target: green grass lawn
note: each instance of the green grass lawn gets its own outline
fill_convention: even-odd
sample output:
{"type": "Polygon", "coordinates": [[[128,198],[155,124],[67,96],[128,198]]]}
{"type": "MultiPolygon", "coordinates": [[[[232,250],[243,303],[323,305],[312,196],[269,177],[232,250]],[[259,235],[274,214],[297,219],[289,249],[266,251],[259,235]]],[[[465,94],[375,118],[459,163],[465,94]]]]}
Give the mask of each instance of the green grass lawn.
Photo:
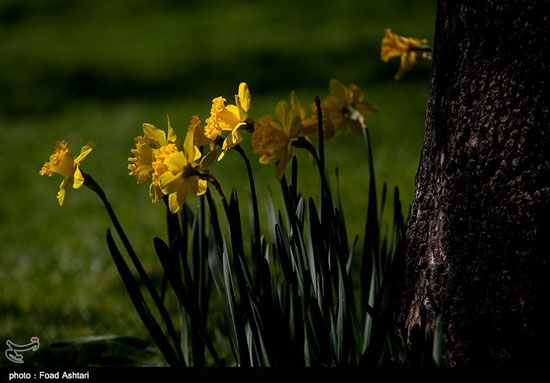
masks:
{"type": "MultiPolygon", "coordinates": [[[[252,95],[251,118],[272,112],[278,100],[287,98],[294,89],[305,105],[316,95],[325,96],[330,78],[357,83],[370,101],[379,107],[380,113],[367,119],[373,141],[377,182],[387,181],[390,187],[399,184],[405,208],[410,204],[422,141],[430,66],[424,62],[398,82],[392,80],[399,63],[384,64],[379,61],[380,40],[387,26],[400,34],[433,39],[435,7],[432,1],[408,1],[362,2],[355,1],[185,2],[184,6],[175,1],[83,1],[66,3],[59,0],[21,2],[14,0],[0,3],[0,139],[4,144],[0,174],[3,193],[0,209],[0,339],[23,343],[35,334],[46,344],[73,337],[108,334],[144,337],[148,336],[124,290],[103,238],[110,223],[98,198],[87,190],[68,190],[64,206],[60,209],[55,197],[61,178],[38,177],[38,172],[58,139],[66,139],[74,152],[90,139],[99,143],[82,167],[102,185],[140,256],[156,280],[160,280],[160,267],[153,254],[152,235],[165,236],[165,208],[148,202],[147,188],[136,185],[126,168],[134,137],[141,134],[141,122],[149,122],[165,129],[167,112],[181,137],[192,114],[207,118],[212,97],[222,95],[231,100],[240,81],[248,82],[252,95]]],[[[350,237],[362,233],[366,213],[367,167],[365,150],[360,137],[342,135],[326,143],[327,163],[332,179],[337,166],[340,172],[340,184],[350,237]]],[[[244,164],[235,152],[210,168],[228,193],[235,186],[240,196],[243,217],[248,217],[245,204],[247,181],[244,164]]],[[[269,190],[279,199],[274,167],[259,165],[246,141],[244,146],[253,162],[261,207],[269,190]]],[[[298,152],[301,190],[307,196],[316,196],[318,184],[316,169],[305,154],[298,152]]],[[[197,200],[190,197],[189,203],[193,208],[197,200]]]]}

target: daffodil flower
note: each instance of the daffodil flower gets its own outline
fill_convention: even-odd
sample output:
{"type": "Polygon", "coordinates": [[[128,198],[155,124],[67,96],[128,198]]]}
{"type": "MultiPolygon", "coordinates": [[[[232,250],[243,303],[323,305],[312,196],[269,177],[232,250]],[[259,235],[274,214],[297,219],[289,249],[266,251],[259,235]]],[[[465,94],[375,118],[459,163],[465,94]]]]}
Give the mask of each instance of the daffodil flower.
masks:
{"type": "Polygon", "coordinates": [[[43,166],[39,173],[41,175],[51,176],[55,173],[63,175],[64,179],[61,184],[57,197],[60,206],[62,206],[64,201],[67,186],[72,182],[74,190],[80,188],[84,182],[84,178],[80,169],[80,165],[84,159],[88,156],[95,146],[95,142],[90,142],[83,146],[79,155],[73,159],[66,141],[58,141],[56,143],[54,151],[47,162],[43,166]]]}
{"type": "Polygon", "coordinates": [[[193,133],[194,141],[194,145],[197,147],[207,147],[208,150],[203,156],[200,163],[201,168],[207,168],[215,159],[217,153],[215,141],[206,136],[205,131],[206,133],[205,127],[201,123],[200,119],[196,116],[192,116],[189,123],[188,130],[193,133]]]}
{"type": "Polygon", "coordinates": [[[185,202],[188,193],[191,192],[196,195],[201,195],[205,193],[207,189],[207,181],[200,178],[200,166],[195,162],[201,158],[201,154],[194,144],[194,135],[192,130],[189,130],[184,141],[183,151],[178,151],[168,154],[162,164],[167,168],[160,176],[159,180],[161,189],[163,193],[168,195],[169,208],[172,213],[177,213],[185,202]]]}
{"type": "Polygon", "coordinates": [[[362,129],[366,127],[364,120],[365,116],[376,113],[378,110],[375,106],[364,100],[363,94],[360,88],[355,84],[351,84],[347,87],[343,85],[339,80],[332,79],[329,84],[330,94],[325,98],[324,103],[329,117],[335,129],[335,135],[345,130],[349,130],[353,133],[357,134],[361,134],[362,129]]]}
{"type": "Polygon", "coordinates": [[[274,121],[272,116],[264,116],[256,121],[251,141],[254,153],[259,156],[259,162],[263,164],[269,164],[279,162],[277,167],[276,176],[279,181],[282,177],[287,164],[292,157],[292,143],[298,139],[302,134],[302,127],[300,120],[295,112],[286,101],[280,101],[276,107],[275,112],[275,116],[279,122],[274,121]]]}
{"type": "Polygon", "coordinates": [[[144,135],[135,138],[136,148],[130,150],[135,156],[127,159],[131,162],[128,166],[131,175],[135,177],[138,184],[144,184],[148,179],[152,179],[149,190],[150,197],[152,202],[157,202],[161,199],[162,194],[158,180],[160,176],[165,169],[162,165],[163,159],[172,152],[176,151],[177,137],[168,116],[167,119],[168,130],[166,132],[149,123],[143,123],[142,128],[144,135]]]}
{"type": "Polygon", "coordinates": [[[427,45],[427,40],[425,39],[407,38],[393,33],[389,28],[385,30],[385,35],[382,40],[381,47],[381,60],[387,62],[394,57],[401,57],[401,61],[399,69],[394,78],[396,80],[400,79],[405,72],[413,69],[419,59],[431,59],[431,50],[427,45]]]}
{"type": "Polygon", "coordinates": [[[243,139],[240,129],[247,125],[248,114],[251,102],[251,96],[247,83],[240,82],[238,93],[235,97],[235,105],[225,105],[226,100],[222,97],[213,98],[210,116],[206,121],[205,136],[209,139],[213,141],[225,131],[231,132],[225,139],[222,146],[222,152],[217,160],[222,159],[228,150],[240,143],[243,139]]]}
{"type": "MultiPolygon", "coordinates": [[[[299,101],[294,91],[291,91],[291,101],[290,103],[291,107],[299,118],[302,125],[302,131],[307,137],[317,136],[319,131],[318,128],[318,112],[315,103],[311,103],[311,115],[308,116],[306,109],[299,101]]],[[[335,128],[330,119],[327,107],[323,102],[321,107],[323,122],[323,136],[326,140],[332,138],[335,134],[335,128]]]]}

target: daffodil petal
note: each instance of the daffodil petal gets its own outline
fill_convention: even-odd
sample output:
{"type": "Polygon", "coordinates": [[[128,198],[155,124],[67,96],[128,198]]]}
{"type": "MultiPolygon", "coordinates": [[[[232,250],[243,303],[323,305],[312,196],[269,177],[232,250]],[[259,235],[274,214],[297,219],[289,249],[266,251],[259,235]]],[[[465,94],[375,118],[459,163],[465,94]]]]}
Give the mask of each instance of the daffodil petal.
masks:
{"type": "Polygon", "coordinates": [[[167,116],[168,135],[167,141],[171,143],[175,143],[177,141],[177,137],[175,132],[172,127],[171,124],[170,119],[168,114],[167,116]]]}
{"type": "Polygon", "coordinates": [[[250,108],[251,100],[251,95],[248,86],[245,82],[241,82],[239,86],[238,96],[240,107],[246,112],[248,112],[250,108]]]}
{"type": "Polygon", "coordinates": [[[78,165],[77,164],[74,174],[73,188],[76,189],[80,188],[84,183],[84,177],[78,165]]]}
{"type": "Polygon", "coordinates": [[[171,212],[174,213],[178,212],[185,202],[187,195],[189,191],[189,183],[185,181],[177,191],[169,195],[169,207],[171,212]]]}
{"type": "Polygon", "coordinates": [[[207,192],[207,181],[199,178],[200,177],[195,176],[193,177],[192,177],[188,180],[190,185],[191,192],[196,195],[201,195],[207,192]]]}
{"type": "Polygon", "coordinates": [[[274,161],[275,163],[276,158],[275,156],[261,155],[259,158],[259,162],[262,164],[272,164],[274,161]]]}
{"type": "Polygon", "coordinates": [[[59,192],[57,194],[57,199],[60,206],[63,206],[64,201],[67,187],[70,184],[71,180],[72,177],[65,177],[60,186],[59,192]]]}
{"type": "Polygon", "coordinates": [[[169,208],[172,214],[174,214],[178,212],[180,208],[179,202],[178,201],[178,197],[176,193],[171,193],[173,194],[170,194],[168,199],[169,201],[169,208]]]}
{"type": "Polygon", "coordinates": [[[164,194],[171,194],[177,192],[182,186],[185,181],[182,176],[182,173],[175,174],[171,172],[165,172],[160,176],[159,181],[161,189],[164,194]]]}
{"type": "Polygon", "coordinates": [[[199,179],[197,184],[198,188],[198,190],[197,195],[201,195],[206,193],[208,184],[207,180],[201,179],[199,179]]]}
{"type": "MultiPolygon", "coordinates": [[[[242,113],[239,107],[235,105],[226,105],[226,112],[228,112],[231,114],[230,118],[226,118],[227,121],[228,119],[228,123],[231,118],[231,116],[233,120],[232,125],[236,125],[239,121],[246,119],[246,112],[244,118],[242,118],[242,113]]],[[[224,115],[227,116],[227,114],[224,115]]]]}
{"type": "Polygon", "coordinates": [[[232,136],[230,133],[225,139],[222,145],[222,150],[225,151],[229,150],[232,146],[232,136]]]}
{"type": "Polygon", "coordinates": [[[152,202],[153,203],[157,203],[161,199],[163,194],[162,193],[161,189],[158,185],[154,185],[152,182],[150,185],[149,191],[149,195],[152,202]]]}
{"type": "Polygon", "coordinates": [[[142,126],[143,131],[145,135],[154,141],[157,145],[162,146],[166,145],[167,143],[166,137],[166,133],[160,129],[153,125],[148,123],[143,123],[142,126]]]}
{"type": "MultiPolygon", "coordinates": [[[[281,162],[280,161],[280,166],[282,163],[283,168],[282,170],[283,174],[289,162],[291,161],[293,153],[292,150],[291,145],[289,142],[288,148],[281,162]]],[[[282,179],[282,174],[281,177],[282,179]]]]}
{"type": "Polygon", "coordinates": [[[167,167],[170,172],[183,172],[183,168],[188,164],[188,162],[183,152],[179,151],[169,155],[165,160],[164,163],[167,167]]]}
{"type": "Polygon", "coordinates": [[[92,141],[91,141],[81,148],[81,153],[75,159],[73,163],[78,164],[84,160],[91,152],[96,145],[96,143],[92,141]]]}
{"type": "Polygon", "coordinates": [[[237,125],[237,127],[233,130],[231,134],[232,140],[233,147],[243,141],[243,137],[239,129],[240,127],[244,125],[244,124],[240,123],[242,124],[237,125]]]}
{"type": "Polygon", "coordinates": [[[331,79],[329,83],[330,94],[337,98],[338,99],[342,100],[346,100],[347,98],[347,94],[346,87],[339,81],[335,79],[331,79]]]}
{"type": "Polygon", "coordinates": [[[199,159],[200,157],[200,151],[196,150],[196,148],[194,144],[194,132],[188,129],[185,139],[183,147],[185,155],[187,162],[192,162],[196,160],[196,151],[199,152],[199,159]]]}
{"type": "Polygon", "coordinates": [[[300,102],[297,97],[295,92],[293,90],[291,93],[291,107],[295,112],[300,119],[306,119],[306,113],[307,115],[306,109],[300,102]]]}
{"type": "Polygon", "coordinates": [[[287,115],[289,111],[288,103],[285,101],[281,101],[276,105],[275,112],[275,116],[283,125],[284,127],[287,116],[287,115]]]}

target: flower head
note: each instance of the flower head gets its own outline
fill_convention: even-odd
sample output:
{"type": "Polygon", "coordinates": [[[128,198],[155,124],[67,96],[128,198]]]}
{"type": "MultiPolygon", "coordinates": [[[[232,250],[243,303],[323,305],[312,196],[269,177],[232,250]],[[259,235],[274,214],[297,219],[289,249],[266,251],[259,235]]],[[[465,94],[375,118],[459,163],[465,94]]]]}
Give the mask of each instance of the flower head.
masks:
{"type": "Polygon", "coordinates": [[[80,188],[84,182],[84,177],[80,169],[80,164],[94,148],[95,144],[94,142],[90,142],[83,146],[79,155],[73,159],[66,141],[57,141],[54,150],[49,159],[43,166],[39,173],[41,175],[51,176],[55,173],[63,175],[64,179],[61,184],[57,197],[60,206],[62,206],[64,201],[67,186],[71,183],[73,183],[73,188],[76,189],[80,188]]]}
{"type": "Polygon", "coordinates": [[[375,106],[364,100],[363,94],[360,88],[355,84],[351,84],[347,87],[343,85],[339,80],[332,79],[329,84],[330,94],[325,98],[324,103],[328,115],[334,126],[335,135],[345,130],[349,130],[359,135],[365,127],[364,116],[375,114],[378,110],[375,106]]]}
{"type": "Polygon", "coordinates": [[[184,203],[189,192],[198,195],[204,194],[207,189],[207,181],[199,177],[200,165],[195,162],[201,157],[201,152],[194,146],[194,135],[192,130],[188,130],[183,147],[183,151],[173,151],[162,153],[167,155],[162,162],[163,170],[159,177],[159,183],[162,193],[168,195],[169,206],[171,213],[176,213],[184,203]]]}
{"type": "Polygon", "coordinates": [[[274,121],[272,116],[263,116],[255,122],[254,131],[252,135],[252,145],[254,153],[260,157],[259,162],[263,164],[270,164],[279,161],[276,176],[279,181],[282,177],[286,166],[292,157],[292,144],[298,137],[302,135],[302,126],[298,117],[294,110],[290,107],[286,101],[282,101],[278,103],[275,112],[275,116],[279,122],[274,121]]]}
{"type": "Polygon", "coordinates": [[[240,83],[238,93],[235,97],[235,104],[226,105],[226,99],[219,97],[213,99],[210,116],[206,121],[205,135],[209,140],[214,140],[223,133],[221,131],[232,131],[225,139],[222,146],[223,151],[217,159],[221,160],[227,151],[243,141],[243,138],[239,128],[246,126],[251,102],[251,96],[247,83],[240,83]]]}
{"type": "Polygon", "coordinates": [[[136,148],[130,150],[135,156],[127,159],[131,162],[128,166],[131,175],[135,177],[138,184],[144,184],[148,179],[152,179],[149,190],[150,197],[152,202],[157,202],[161,199],[162,194],[158,180],[163,169],[162,164],[163,159],[166,157],[165,153],[175,149],[177,145],[177,137],[171,125],[169,117],[167,116],[168,131],[166,132],[149,123],[144,123],[142,127],[144,135],[135,138],[136,148]]]}
{"type": "Polygon", "coordinates": [[[426,39],[407,38],[393,33],[389,28],[385,30],[385,35],[382,40],[381,47],[381,61],[388,62],[390,58],[401,56],[401,64],[398,71],[395,76],[395,80],[398,80],[404,73],[406,71],[413,69],[416,63],[419,58],[424,58],[421,53],[427,43],[426,39]]]}

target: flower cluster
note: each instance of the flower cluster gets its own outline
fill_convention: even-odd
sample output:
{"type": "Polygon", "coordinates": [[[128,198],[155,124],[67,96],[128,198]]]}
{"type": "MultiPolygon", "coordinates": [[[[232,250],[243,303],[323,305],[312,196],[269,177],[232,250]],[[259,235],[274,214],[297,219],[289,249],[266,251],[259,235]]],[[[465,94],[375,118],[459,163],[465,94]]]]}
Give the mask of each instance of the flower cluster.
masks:
{"type": "MultiPolygon", "coordinates": [[[[244,140],[243,131],[251,132],[251,145],[261,164],[277,164],[276,176],[279,181],[283,177],[286,166],[292,157],[293,146],[304,147],[304,141],[310,143],[319,133],[319,111],[323,120],[323,138],[329,139],[343,132],[360,133],[366,126],[364,117],[377,112],[377,108],[365,100],[362,92],[356,84],[345,85],[334,79],[329,82],[329,93],[320,104],[320,111],[311,103],[311,113],[301,104],[294,92],[290,93],[290,102],[280,101],[275,108],[274,115],[264,115],[255,121],[249,117],[251,95],[248,85],[243,82],[239,85],[234,104],[227,104],[226,99],[220,96],[213,99],[209,116],[203,124],[198,116],[191,117],[183,144],[178,138],[168,116],[166,132],[149,123],[142,124],[143,135],[134,138],[135,148],[131,149],[132,157],[128,158],[128,170],[139,185],[149,183],[149,194],[154,204],[165,197],[171,212],[175,213],[179,211],[189,193],[200,195],[206,193],[208,181],[216,180],[207,172],[209,167],[217,158],[220,162],[229,150],[236,147],[244,140]]],[[[63,203],[66,188],[72,181],[74,189],[82,186],[84,179],[78,165],[93,149],[92,143],[83,147],[80,155],[73,160],[65,141],[57,142],[53,155],[40,171],[41,175],[61,174],[65,176],[58,194],[59,205],[63,203]]]]}
{"type": "Polygon", "coordinates": [[[135,157],[130,157],[128,167],[130,174],[136,178],[138,184],[144,184],[151,178],[149,192],[152,203],[158,202],[163,195],[167,195],[170,211],[175,214],[184,203],[189,192],[198,195],[204,194],[207,189],[207,181],[200,177],[201,172],[212,162],[207,159],[212,156],[210,150],[204,157],[201,152],[199,146],[210,146],[210,142],[205,136],[204,128],[197,116],[192,116],[183,145],[180,144],[168,117],[168,131],[164,131],[151,124],[146,123],[142,125],[144,135],[135,138],[136,148],[131,150],[135,157]],[[202,161],[197,161],[203,157],[202,161]]]}
{"type": "MultiPolygon", "coordinates": [[[[202,123],[198,116],[191,117],[183,144],[179,142],[169,118],[166,132],[147,122],[142,125],[143,135],[135,137],[135,148],[131,149],[133,156],[129,158],[129,174],[135,178],[138,184],[145,184],[150,180],[149,192],[151,201],[155,203],[166,196],[171,213],[177,212],[184,203],[189,192],[198,195],[206,193],[208,180],[215,180],[208,172],[208,167],[217,159],[222,160],[229,150],[235,148],[244,140],[243,131],[252,132],[251,145],[261,164],[277,164],[276,176],[279,181],[283,176],[286,166],[292,157],[293,147],[312,148],[311,140],[318,135],[321,125],[324,139],[330,139],[344,132],[359,134],[366,128],[365,117],[377,112],[377,108],[366,100],[360,88],[353,83],[346,86],[333,78],[329,84],[329,93],[319,105],[311,104],[311,114],[292,91],[290,95],[290,102],[282,101],[277,104],[273,115],[260,116],[256,121],[249,117],[251,105],[251,93],[245,81],[239,84],[234,104],[228,104],[223,96],[213,98],[209,117],[202,123]],[[323,123],[319,125],[318,116],[322,116],[323,123]]],[[[386,62],[395,57],[401,57],[401,64],[395,76],[396,80],[413,68],[418,60],[430,60],[433,52],[426,39],[408,38],[394,34],[390,29],[386,29],[381,45],[381,60],[386,62]]],[[[84,178],[79,166],[83,159],[92,151],[93,142],[84,146],[79,156],[73,159],[65,141],[56,142],[54,152],[38,173],[42,175],[62,174],[64,178],[57,196],[59,204],[63,204],[67,186],[72,182],[75,189],[82,186],[84,178]]]]}
{"type": "MultiPolygon", "coordinates": [[[[259,162],[263,164],[278,163],[276,175],[278,180],[282,178],[286,165],[292,157],[292,144],[300,139],[310,140],[319,134],[318,121],[318,112],[315,104],[311,104],[311,114],[307,115],[307,110],[298,99],[295,92],[291,92],[290,105],[285,101],[279,102],[275,110],[275,121],[271,115],[261,117],[255,122],[252,138],[252,145],[254,153],[259,156],[259,162]]],[[[357,85],[351,84],[347,87],[337,80],[332,79],[329,84],[330,94],[320,103],[323,122],[323,137],[329,139],[347,130],[358,135],[366,126],[364,117],[375,113],[379,110],[373,105],[365,100],[362,92],[357,85]]]]}
{"type": "MultiPolygon", "coordinates": [[[[329,82],[329,92],[323,100],[316,98],[309,108],[300,102],[295,92],[290,92],[290,100],[278,101],[272,114],[251,118],[251,91],[246,83],[240,83],[232,104],[222,96],[213,98],[208,117],[204,120],[192,115],[184,135],[177,134],[167,115],[167,130],[143,122],[141,135],[136,137],[126,168],[139,185],[148,184],[150,200],[154,203],[163,200],[167,208],[167,243],[158,236],[152,240],[166,279],[162,294],[157,291],[117,217],[105,193],[92,176],[81,169],[81,164],[94,148],[92,141],[82,148],[79,156],[73,158],[65,141],[57,142],[54,151],[39,173],[50,176],[56,173],[64,177],[57,196],[59,204],[63,204],[67,187],[71,182],[75,189],[85,185],[101,199],[127,255],[122,255],[109,228],[106,232],[107,245],[136,311],[165,359],[170,366],[205,366],[205,352],[216,365],[233,362],[240,366],[324,365],[328,366],[391,363],[397,357],[387,349],[399,349],[398,339],[394,346],[391,336],[396,331],[378,322],[394,304],[385,301],[391,281],[391,260],[402,245],[405,229],[397,187],[395,192],[393,230],[390,237],[381,235],[377,210],[382,214],[385,197],[378,209],[374,187],[367,194],[368,222],[364,238],[363,265],[381,262],[373,273],[361,273],[361,302],[383,302],[358,311],[344,299],[334,299],[334,291],[340,297],[354,297],[352,273],[347,270],[358,236],[351,248],[348,242],[340,197],[335,204],[327,177],[324,139],[330,139],[346,132],[363,135],[368,153],[371,185],[376,182],[366,118],[379,110],[366,100],[360,88],[354,84],[345,85],[334,79],[329,82]],[[261,164],[276,165],[276,177],[280,182],[286,219],[271,217],[268,221],[271,241],[264,234],[252,168],[245,150],[241,146],[247,135],[253,151],[261,164]],[[231,149],[242,157],[248,174],[249,188],[250,237],[245,239],[236,190],[226,199],[221,185],[210,171],[211,165],[223,159],[231,149]],[[307,150],[319,171],[320,189],[318,202],[310,198],[307,204],[298,187],[298,166],[294,157],[290,182],[283,178],[295,148],[307,150]],[[221,306],[225,307],[229,336],[222,344],[231,344],[233,359],[221,358],[209,329],[209,311],[221,306]],[[163,301],[170,288],[178,303],[178,320],[185,313],[179,333],[163,301]],[[220,196],[229,230],[226,234],[209,191],[209,186],[214,188],[220,196]],[[190,220],[188,205],[183,209],[189,194],[202,196],[190,220]],[[357,339],[370,339],[387,339],[365,347],[357,347],[357,339]],[[221,300],[211,305],[210,298],[213,283],[221,300]],[[291,297],[291,310],[279,296],[291,297]],[[335,328],[331,335],[316,329],[335,328]],[[391,243],[381,249],[375,248],[375,243],[391,243]],[[318,311],[323,306],[323,315],[309,315],[318,311]],[[281,322],[291,325],[280,331],[281,322]],[[334,327],[334,318],[338,318],[338,326],[334,327]],[[181,221],[176,213],[182,210],[181,221]],[[183,336],[190,342],[181,342],[183,336]],[[296,344],[302,345],[296,353],[296,344]]],[[[422,41],[393,35],[388,29],[382,48],[383,60],[400,55],[403,63],[398,76],[426,52],[422,41]]],[[[272,203],[268,210],[276,212],[272,203]]]]}
{"type": "MultiPolygon", "coordinates": [[[[135,177],[138,184],[144,184],[151,178],[150,195],[152,202],[157,202],[164,195],[168,195],[169,207],[173,213],[177,212],[183,204],[189,192],[198,195],[203,194],[207,190],[208,168],[215,160],[221,161],[229,149],[234,148],[244,140],[243,131],[252,131],[251,141],[253,152],[259,156],[259,162],[263,164],[277,163],[276,177],[280,180],[288,163],[292,157],[292,144],[300,139],[309,140],[318,134],[318,115],[315,105],[311,104],[311,115],[300,102],[295,93],[291,92],[290,103],[282,101],[276,105],[274,116],[265,115],[255,121],[249,118],[251,103],[251,94],[248,85],[243,82],[239,85],[234,104],[227,104],[227,100],[221,96],[213,99],[209,117],[205,121],[204,127],[198,115],[191,118],[183,147],[179,149],[177,137],[168,120],[168,129],[167,133],[150,124],[143,124],[144,135],[135,138],[136,148],[131,150],[134,156],[129,158],[129,174],[135,177]],[[229,133],[223,138],[224,131],[229,133]]],[[[351,84],[347,87],[337,80],[331,80],[329,86],[330,92],[321,105],[324,138],[329,139],[345,131],[360,133],[365,127],[364,117],[377,112],[377,108],[365,100],[361,91],[357,85],[351,84]]]]}

